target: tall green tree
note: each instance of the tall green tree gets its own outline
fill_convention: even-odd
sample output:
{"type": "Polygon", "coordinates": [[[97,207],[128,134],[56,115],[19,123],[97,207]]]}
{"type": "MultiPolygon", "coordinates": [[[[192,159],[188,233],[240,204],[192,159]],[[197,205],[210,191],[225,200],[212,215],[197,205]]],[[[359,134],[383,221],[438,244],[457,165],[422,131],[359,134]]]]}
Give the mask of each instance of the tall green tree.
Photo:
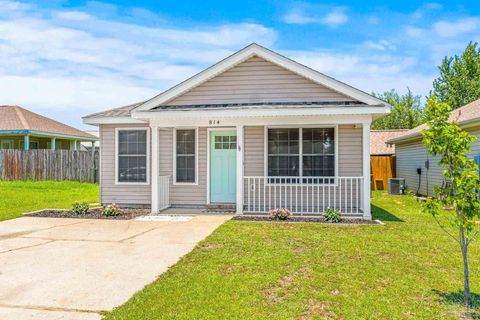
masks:
{"type": "Polygon", "coordinates": [[[383,94],[374,93],[375,96],[389,103],[392,107],[391,113],[382,118],[375,120],[372,124],[372,129],[378,130],[397,129],[409,129],[417,126],[423,123],[423,109],[421,105],[421,96],[412,94],[410,90],[405,94],[403,95],[398,94],[395,90],[391,90],[383,93],[383,94]]]}
{"type": "Polygon", "coordinates": [[[455,109],[467,104],[480,98],[480,50],[477,43],[470,42],[464,51],[460,56],[456,55],[452,57],[445,57],[439,67],[440,75],[433,83],[433,92],[438,98],[442,102],[448,103],[451,107],[455,109]]]}
{"type": "Polygon", "coordinates": [[[449,122],[449,116],[452,109],[448,104],[439,102],[434,94],[428,101],[425,111],[428,129],[422,131],[423,141],[428,151],[431,155],[440,157],[439,166],[443,168],[443,181],[442,186],[435,186],[435,196],[426,200],[422,205],[423,211],[432,214],[438,225],[458,243],[462,253],[464,278],[464,298],[465,304],[468,308],[472,308],[472,299],[470,291],[468,253],[468,247],[480,230],[480,225],[476,222],[480,221],[480,203],[479,192],[480,178],[477,164],[466,155],[471,151],[471,144],[477,139],[461,128],[455,121],[449,122]]]}

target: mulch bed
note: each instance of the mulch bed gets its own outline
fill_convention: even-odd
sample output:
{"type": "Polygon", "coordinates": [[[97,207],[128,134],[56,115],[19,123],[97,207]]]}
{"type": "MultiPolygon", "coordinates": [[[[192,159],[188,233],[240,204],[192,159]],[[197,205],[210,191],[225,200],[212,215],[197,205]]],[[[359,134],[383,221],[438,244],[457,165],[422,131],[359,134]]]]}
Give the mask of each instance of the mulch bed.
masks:
{"type": "Polygon", "coordinates": [[[292,217],[287,220],[275,220],[267,216],[259,216],[241,215],[237,215],[232,218],[232,220],[247,221],[257,221],[261,222],[265,221],[272,222],[304,222],[313,223],[336,224],[378,224],[378,222],[374,220],[367,220],[351,218],[343,218],[341,222],[337,223],[328,222],[322,217],[300,217],[296,216],[292,217]]]}
{"type": "Polygon", "coordinates": [[[86,214],[82,214],[78,215],[69,210],[43,210],[27,214],[24,216],[39,217],[69,218],[92,219],[101,219],[124,220],[128,220],[133,219],[137,217],[147,215],[151,213],[150,209],[142,209],[124,208],[120,209],[120,214],[116,216],[106,216],[102,214],[103,208],[91,208],[86,214]]]}

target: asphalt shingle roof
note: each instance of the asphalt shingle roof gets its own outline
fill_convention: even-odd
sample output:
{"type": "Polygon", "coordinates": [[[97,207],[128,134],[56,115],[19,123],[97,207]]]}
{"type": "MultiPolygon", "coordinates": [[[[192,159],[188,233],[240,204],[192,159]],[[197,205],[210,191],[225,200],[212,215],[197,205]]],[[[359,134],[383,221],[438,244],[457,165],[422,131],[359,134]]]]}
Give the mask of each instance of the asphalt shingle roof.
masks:
{"type": "Polygon", "coordinates": [[[143,102],[140,102],[124,106],[111,109],[92,114],[88,115],[82,118],[104,117],[130,117],[131,113],[131,111],[145,102],[146,101],[141,101],[143,102]]]}
{"type": "Polygon", "coordinates": [[[386,141],[400,136],[404,134],[410,130],[407,129],[400,129],[396,130],[371,130],[370,135],[370,155],[390,155],[395,154],[395,149],[394,145],[387,144],[386,141]]]}
{"type": "Polygon", "coordinates": [[[80,137],[84,137],[90,139],[95,139],[96,137],[88,133],[43,116],[30,111],[18,106],[3,105],[5,106],[0,106],[0,131],[26,130],[37,131],[41,132],[80,137]]]}
{"type": "MultiPolygon", "coordinates": [[[[459,108],[452,111],[450,115],[449,120],[458,122],[461,126],[462,123],[473,121],[480,121],[480,99],[479,99],[459,108]]],[[[399,137],[393,138],[388,141],[391,143],[397,143],[402,141],[420,136],[422,130],[427,128],[427,124],[423,124],[409,130],[399,137]]]]}

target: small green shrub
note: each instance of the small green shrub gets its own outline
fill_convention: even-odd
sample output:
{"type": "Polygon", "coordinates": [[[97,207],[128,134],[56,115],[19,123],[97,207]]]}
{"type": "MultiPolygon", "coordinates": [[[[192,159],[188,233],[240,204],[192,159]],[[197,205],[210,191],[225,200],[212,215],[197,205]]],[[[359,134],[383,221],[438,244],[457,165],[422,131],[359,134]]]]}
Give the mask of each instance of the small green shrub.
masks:
{"type": "Polygon", "coordinates": [[[87,213],[89,209],[89,205],[87,202],[83,202],[75,201],[72,206],[72,212],[78,215],[86,214],[87,213]]]}
{"type": "Polygon", "coordinates": [[[329,222],[337,223],[341,221],[341,212],[338,210],[333,209],[331,208],[327,208],[327,209],[324,213],[325,220],[329,222]]]}
{"type": "Polygon", "coordinates": [[[283,208],[277,208],[269,211],[268,214],[272,219],[279,220],[285,220],[289,219],[292,215],[292,214],[289,209],[283,208]]]}
{"type": "Polygon", "coordinates": [[[120,213],[120,209],[117,205],[113,204],[111,204],[106,207],[105,208],[102,212],[103,215],[108,216],[118,216],[120,213]]]}

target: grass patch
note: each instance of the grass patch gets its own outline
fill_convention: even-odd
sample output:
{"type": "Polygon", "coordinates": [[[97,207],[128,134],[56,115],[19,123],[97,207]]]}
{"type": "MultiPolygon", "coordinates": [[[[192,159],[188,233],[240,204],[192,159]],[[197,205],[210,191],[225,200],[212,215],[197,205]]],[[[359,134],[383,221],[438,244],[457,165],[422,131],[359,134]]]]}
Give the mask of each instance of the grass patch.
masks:
{"type": "Polygon", "coordinates": [[[46,208],[71,208],[73,202],[77,200],[92,203],[98,203],[98,185],[90,183],[85,183],[69,181],[2,181],[0,184],[0,221],[19,217],[23,213],[46,208]]]}
{"type": "MultiPolygon", "coordinates": [[[[386,225],[356,225],[292,224],[232,221],[226,222],[189,254],[155,281],[133,296],[126,304],[106,314],[106,319],[286,319],[456,319],[468,316],[459,301],[459,293],[462,289],[462,266],[460,250],[454,242],[438,228],[431,217],[419,212],[419,204],[410,197],[394,197],[375,192],[372,203],[375,219],[383,220],[386,225]]],[[[470,250],[472,288],[474,292],[480,291],[480,245],[474,242],[470,250]]]]}

